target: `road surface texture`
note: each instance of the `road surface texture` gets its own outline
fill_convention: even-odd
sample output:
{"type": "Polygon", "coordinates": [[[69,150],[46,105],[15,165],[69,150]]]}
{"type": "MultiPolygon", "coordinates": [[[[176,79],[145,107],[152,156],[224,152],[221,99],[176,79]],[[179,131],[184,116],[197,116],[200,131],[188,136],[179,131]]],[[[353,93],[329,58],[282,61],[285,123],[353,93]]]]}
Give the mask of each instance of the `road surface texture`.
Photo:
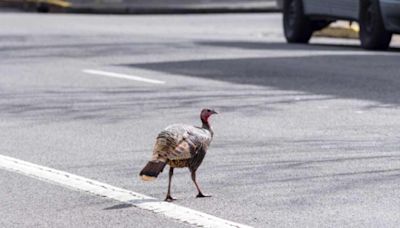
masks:
{"type": "MultiPolygon", "coordinates": [[[[28,14],[7,12],[0,15],[0,154],[36,164],[64,171],[160,199],[165,198],[168,178],[165,170],[155,182],[144,183],[139,180],[138,173],[150,158],[155,137],[160,130],[172,123],[199,124],[199,113],[202,107],[215,108],[220,114],[211,119],[216,136],[198,173],[198,180],[205,194],[212,194],[211,198],[195,199],[196,191],[187,169],[176,170],[171,194],[177,199],[176,204],[232,221],[256,227],[397,227],[400,222],[400,120],[400,47],[396,41],[388,52],[371,52],[360,49],[358,41],[322,38],[313,38],[310,45],[290,45],[285,43],[282,34],[280,14],[171,15],[143,16],[28,14]],[[117,78],[115,74],[135,77],[117,78]],[[107,72],[108,76],[92,72],[107,72]]],[[[190,225],[130,205],[0,169],[0,227],[186,227],[190,225]]]]}

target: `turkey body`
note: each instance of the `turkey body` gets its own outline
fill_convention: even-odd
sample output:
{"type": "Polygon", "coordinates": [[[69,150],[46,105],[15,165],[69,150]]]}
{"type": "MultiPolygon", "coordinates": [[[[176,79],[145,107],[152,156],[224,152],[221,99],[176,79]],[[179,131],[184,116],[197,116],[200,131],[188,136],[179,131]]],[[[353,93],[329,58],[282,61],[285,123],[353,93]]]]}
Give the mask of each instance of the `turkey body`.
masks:
{"type": "Polygon", "coordinates": [[[188,167],[191,169],[197,169],[200,165],[204,158],[207,150],[213,138],[213,133],[211,129],[179,124],[169,126],[158,135],[156,141],[153,151],[152,161],[161,161],[166,162],[170,167],[179,168],[188,167]]]}
{"type": "Polygon", "coordinates": [[[206,197],[201,191],[196,180],[196,172],[203,160],[213,138],[213,132],[208,122],[208,117],[216,112],[205,108],[200,115],[203,125],[200,127],[182,124],[174,124],[169,126],[160,132],[158,135],[153,149],[152,158],[142,170],[140,173],[141,178],[146,181],[155,179],[168,163],[169,167],[170,165],[169,176],[168,192],[166,199],[168,201],[174,200],[170,194],[171,181],[174,169],[175,168],[189,168],[192,179],[199,193],[196,197],[206,197]]]}

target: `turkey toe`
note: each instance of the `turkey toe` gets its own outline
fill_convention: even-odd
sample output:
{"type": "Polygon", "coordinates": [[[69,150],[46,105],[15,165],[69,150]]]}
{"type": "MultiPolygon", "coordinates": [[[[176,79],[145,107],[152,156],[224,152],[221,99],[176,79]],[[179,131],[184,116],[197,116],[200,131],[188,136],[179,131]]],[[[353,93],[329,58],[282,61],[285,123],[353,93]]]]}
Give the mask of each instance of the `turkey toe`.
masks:
{"type": "Polygon", "coordinates": [[[196,197],[196,198],[200,198],[211,197],[211,195],[205,195],[201,193],[199,193],[196,197]]]}
{"type": "Polygon", "coordinates": [[[177,199],[170,197],[172,196],[167,196],[165,200],[165,201],[170,202],[174,201],[177,199]]]}

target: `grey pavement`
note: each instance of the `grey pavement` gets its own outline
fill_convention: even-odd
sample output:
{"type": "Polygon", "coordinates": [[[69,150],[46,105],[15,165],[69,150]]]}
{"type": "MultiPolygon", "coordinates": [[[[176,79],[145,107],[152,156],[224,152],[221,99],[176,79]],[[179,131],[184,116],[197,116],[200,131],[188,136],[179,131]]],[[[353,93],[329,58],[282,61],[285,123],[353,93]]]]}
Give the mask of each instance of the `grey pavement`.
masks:
{"type": "MultiPolygon", "coordinates": [[[[370,52],[362,50],[356,40],[313,38],[310,45],[288,45],[283,40],[280,14],[168,15],[148,16],[84,15],[48,15],[9,13],[0,15],[0,154],[55,168],[162,199],[167,191],[167,175],[164,171],[155,182],[143,183],[138,178],[138,173],[150,157],[155,135],[170,123],[198,124],[199,109],[211,106],[221,113],[212,119],[215,138],[198,173],[199,182],[205,193],[214,197],[196,200],[196,192],[187,170],[177,170],[173,180],[173,194],[178,204],[223,218],[257,227],[397,227],[400,222],[398,214],[400,207],[399,94],[400,82],[399,75],[400,45],[394,41],[389,52],[370,52]],[[166,81],[164,86],[84,74],[82,69],[94,69],[134,75],[166,81]]],[[[167,227],[187,226],[148,212],[82,192],[77,192],[10,172],[0,171],[0,199],[1,227],[151,227],[163,225],[167,227]]]]}
{"type": "Polygon", "coordinates": [[[166,219],[149,212],[136,210],[131,205],[121,203],[76,192],[57,186],[45,184],[29,177],[26,177],[0,170],[0,182],[1,186],[0,191],[2,202],[0,209],[2,216],[0,223],[1,227],[15,228],[20,227],[125,227],[130,224],[145,224],[146,227],[185,227],[185,226],[166,219]],[[25,194],[32,191],[35,194],[25,194]],[[129,224],[125,221],[129,217],[129,224]]]}

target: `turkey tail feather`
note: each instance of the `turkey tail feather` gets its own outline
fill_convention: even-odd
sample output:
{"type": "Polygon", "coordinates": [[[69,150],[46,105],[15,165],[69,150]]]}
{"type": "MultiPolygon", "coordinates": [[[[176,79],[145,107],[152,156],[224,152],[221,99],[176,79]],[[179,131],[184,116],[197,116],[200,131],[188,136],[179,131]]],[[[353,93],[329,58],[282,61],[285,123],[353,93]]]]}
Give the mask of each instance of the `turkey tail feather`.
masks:
{"type": "Polygon", "coordinates": [[[162,172],[166,164],[166,162],[158,161],[149,161],[146,166],[142,169],[139,175],[141,176],[142,180],[146,181],[150,181],[156,179],[160,172],[162,172]]]}

